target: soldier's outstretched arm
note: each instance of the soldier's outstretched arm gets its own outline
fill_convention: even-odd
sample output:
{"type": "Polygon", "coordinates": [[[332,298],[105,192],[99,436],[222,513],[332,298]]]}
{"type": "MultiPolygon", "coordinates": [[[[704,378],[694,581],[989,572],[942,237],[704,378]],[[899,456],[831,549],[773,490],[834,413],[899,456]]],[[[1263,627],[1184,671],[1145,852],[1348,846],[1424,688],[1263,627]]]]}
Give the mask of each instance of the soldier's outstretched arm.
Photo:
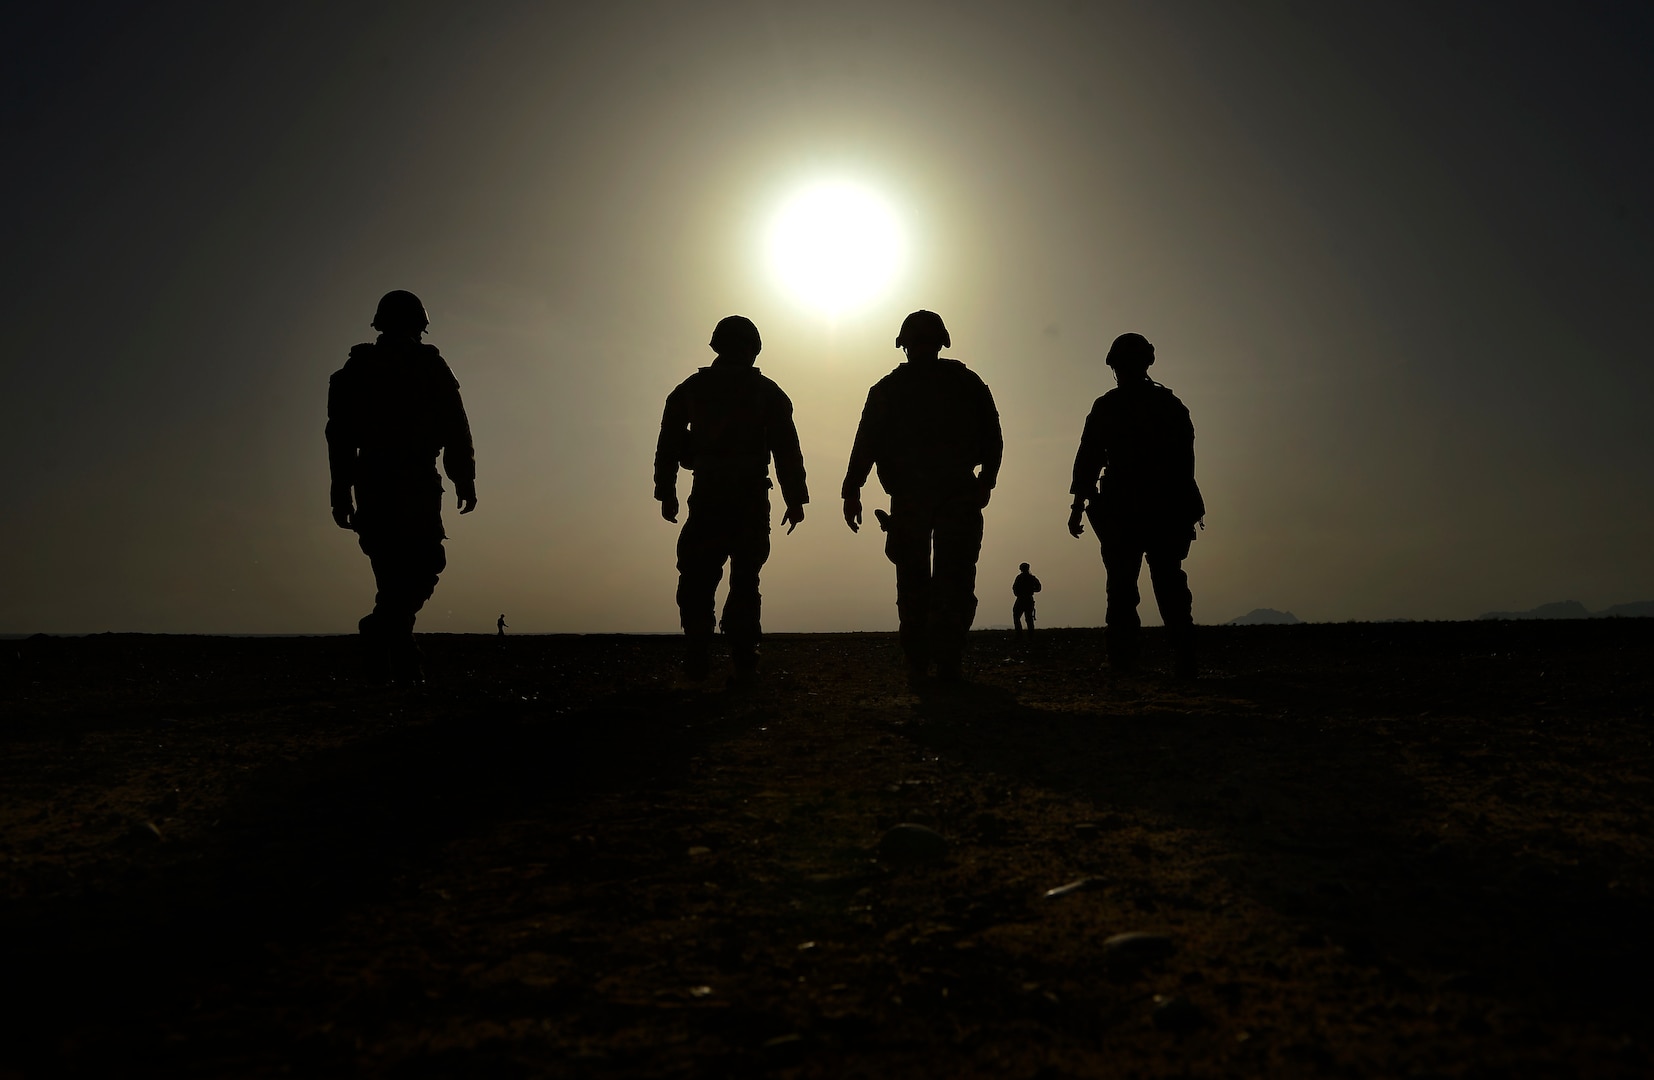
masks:
{"type": "Polygon", "coordinates": [[[809,500],[804,461],[794,420],[792,403],[785,393],[777,386],[768,405],[765,427],[769,450],[773,459],[776,475],[787,509],[782,520],[784,524],[790,523],[789,534],[804,520],[804,506],[809,500]]]}
{"type": "Polygon", "coordinates": [[[688,434],[689,420],[688,405],[679,386],[668,396],[664,408],[654,461],[654,497],[660,504],[660,512],[663,519],[676,524],[680,506],[676,491],[676,481],[688,434]]]}
{"type": "Polygon", "coordinates": [[[997,478],[1002,465],[1004,446],[1001,420],[990,389],[983,382],[978,407],[979,412],[978,423],[980,427],[982,443],[982,460],[979,478],[981,489],[981,506],[986,507],[997,484],[997,478]]]}
{"type": "Polygon", "coordinates": [[[1088,500],[1096,496],[1098,478],[1106,462],[1106,434],[1103,416],[1103,398],[1098,398],[1086,419],[1073,467],[1070,492],[1073,498],[1067,527],[1071,536],[1077,538],[1084,534],[1082,518],[1088,500]]]}
{"type": "Polygon", "coordinates": [[[1179,444],[1180,457],[1179,466],[1181,474],[1194,478],[1195,461],[1194,448],[1195,432],[1191,417],[1186,407],[1182,407],[1179,419],[1179,444]]]}
{"type": "Polygon", "coordinates": [[[461,434],[444,449],[444,470],[454,484],[456,491],[456,503],[460,514],[467,514],[475,510],[478,504],[475,459],[468,422],[462,405],[458,403],[456,397],[457,421],[461,434]]]}
{"type": "Polygon", "coordinates": [[[1088,498],[1096,492],[1097,479],[1106,463],[1107,451],[1107,441],[1106,422],[1104,418],[1103,399],[1099,398],[1094,404],[1085,421],[1081,438],[1074,461],[1070,493],[1078,497],[1088,498]]]}
{"type": "Polygon", "coordinates": [[[841,488],[844,518],[852,532],[859,532],[863,513],[860,492],[876,462],[884,441],[884,427],[887,421],[885,402],[875,386],[869,393],[856,433],[845,478],[841,488]]]}
{"type": "Polygon", "coordinates": [[[443,403],[443,470],[455,486],[458,510],[463,515],[473,511],[477,505],[475,452],[467,415],[462,401],[458,380],[454,379],[450,370],[443,403]]]}
{"type": "Polygon", "coordinates": [[[330,469],[330,501],[332,517],[339,528],[352,529],[354,522],[353,484],[358,450],[358,441],[355,426],[354,399],[349,390],[348,379],[341,370],[330,379],[328,401],[328,420],[325,431],[330,469]]]}

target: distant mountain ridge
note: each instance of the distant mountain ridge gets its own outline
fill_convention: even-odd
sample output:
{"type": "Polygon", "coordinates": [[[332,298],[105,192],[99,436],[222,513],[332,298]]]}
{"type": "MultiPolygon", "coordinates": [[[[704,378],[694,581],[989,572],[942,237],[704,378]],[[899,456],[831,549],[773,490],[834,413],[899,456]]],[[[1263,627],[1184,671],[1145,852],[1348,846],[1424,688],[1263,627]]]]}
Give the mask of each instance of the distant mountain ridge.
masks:
{"type": "Polygon", "coordinates": [[[1615,605],[1594,614],[1577,601],[1570,600],[1544,604],[1530,610],[1513,612],[1500,611],[1483,613],[1478,620],[1586,619],[1593,618],[1637,618],[1654,617],[1654,601],[1642,601],[1615,605]]]}
{"type": "Polygon", "coordinates": [[[1228,625],[1292,625],[1301,624],[1301,620],[1291,613],[1267,608],[1259,608],[1229,621],[1228,625]]]}
{"type": "MultiPolygon", "coordinates": [[[[1495,611],[1481,614],[1477,620],[1546,620],[1624,618],[1654,618],[1654,600],[1617,604],[1596,612],[1589,611],[1580,601],[1570,600],[1547,603],[1524,611],[1495,611]]],[[[1235,626],[1261,625],[1298,625],[1303,621],[1290,612],[1267,608],[1259,608],[1228,621],[1226,625],[1235,626]]],[[[1387,619],[1378,621],[1387,623],[1413,621],[1408,619],[1387,619]]]]}

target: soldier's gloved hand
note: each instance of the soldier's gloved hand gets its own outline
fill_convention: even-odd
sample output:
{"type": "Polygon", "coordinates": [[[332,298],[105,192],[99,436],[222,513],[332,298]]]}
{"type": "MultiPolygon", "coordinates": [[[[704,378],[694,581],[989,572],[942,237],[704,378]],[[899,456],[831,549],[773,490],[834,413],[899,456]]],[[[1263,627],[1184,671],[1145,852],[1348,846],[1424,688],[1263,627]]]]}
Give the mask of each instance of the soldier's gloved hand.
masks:
{"type": "Polygon", "coordinates": [[[1067,526],[1069,534],[1073,537],[1078,538],[1084,533],[1084,526],[1082,522],[1083,507],[1072,507],[1067,526]]]}
{"type": "Polygon", "coordinates": [[[862,521],[863,508],[859,498],[845,498],[843,502],[844,519],[852,532],[858,532],[862,521]]]}
{"type": "Polygon", "coordinates": [[[661,515],[666,522],[676,523],[680,507],[679,499],[674,495],[660,500],[661,504],[660,509],[661,515]]]}
{"type": "Polygon", "coordinates": [[[348,530],[353,529],[353,523],[354,509],[349,504],[332,507],[332,517],[338,527],[348,530]]]}
{"type": "Polygon", "coordinates": [[[469,486],[457,491],[457,506],[460,514],[464,515],[473,511],[479,502],[474,486],[469,486]]]}
{"type": "Polygon", "coordinates": [[[787,532],[788,536],[804,519],[806,513],[802,504],[788,506],[782,518],[782,524],[790,524],[787,532]]]}

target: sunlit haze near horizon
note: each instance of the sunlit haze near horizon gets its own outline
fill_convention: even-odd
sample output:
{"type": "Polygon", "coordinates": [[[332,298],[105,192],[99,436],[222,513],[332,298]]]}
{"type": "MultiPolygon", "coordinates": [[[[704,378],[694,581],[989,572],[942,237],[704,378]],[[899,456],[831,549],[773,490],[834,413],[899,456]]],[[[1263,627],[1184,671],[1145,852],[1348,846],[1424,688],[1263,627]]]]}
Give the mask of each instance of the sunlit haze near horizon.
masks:
{"type": "Polygon", "coordinates": [[[999,401],[1007,447],[979,568],[977,626],[1008,624],[1018,562],[1040,575],[1042,626],[1101,624],[1104,576],[1094,539],[1065,534],[1071,461],[1090,402],[1114,384],[1101,360],[1114,335],[1136,330],[1157,346],[1155,376],[1191,407],[1207,521],[1186,565],[1202,624],[1270,606],[1309,620],[1458,618],[1575,598],[1593,609],[1654,597],[1654,392],[1650,347],[1651,15],[1635,5],[1140,3],[102,5],[13,15],[8,38],[3,450],[14,467],[0,549],[0,632],[349,632],[373,601],[369,563],[328,515],[326,385],[390,288],[416,291],[464,394],[477,446],[479,509],[463,519],[445,502],[449,565],[419,629],[489,633],[501,611],[515,632],[674,631],[675,535],[651,498],[651,460],[665,395],[712,355],[706,341],[723,315],[750,316],[765,340],[759,364],[793,399],[813,498],[796,533],[777,528],[763,586],[766,631],[893,630],[894,576],[876,529],[846,530],[837,495],[866,389],[902,359],[892,340],[909,310],[932,308],[999,401]]]}

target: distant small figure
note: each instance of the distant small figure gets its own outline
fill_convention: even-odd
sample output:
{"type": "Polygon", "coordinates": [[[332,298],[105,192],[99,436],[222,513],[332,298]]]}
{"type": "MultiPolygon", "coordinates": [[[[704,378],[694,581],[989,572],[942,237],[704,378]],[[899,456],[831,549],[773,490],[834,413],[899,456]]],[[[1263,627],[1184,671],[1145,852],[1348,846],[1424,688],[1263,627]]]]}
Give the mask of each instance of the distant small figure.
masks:
{"type": "Polygon", "coordinates": [[[1116,337],[1105,360],[1117,379],[1117,388],[1097,399],[1087,419],[1073,469],[1069,533],[1076,538],[1083,534],[1082,514],[1086,515],[1097,533],[1107,576],[1106,636],[1111,667],[1129,673],[1138,665],[1140,634],[1138,577],[1146,556],[1158,607],[1173,647],[1178,676],[1191,679],[1196,675],[1191,595],[1182,566],[1205,510],[1194,471],[1194,431],[1189,412],[1172,391],[1148,378],[1147,370],[1154,362],[1154,348],[1141,334],[1129,333],[1116,337]]]}
{"type": "Polygon", "coordinates": [[[418,681],[424,675],[413,633],[416,615],[432,594],[446,562],[441,506],[443,487],[434,462],[441,451],[444,470],[455,485],[459,512],[468,515],[477,505],[472,437],[456,379],[436,348],[421,341],[429,321],[419,297],[399,289],[382,297],[371,325],[381,332],[375,342],[355,345],[345,365],[330,378],[326,435],[330,463],[332,515],[338,527],[355,531],[374,572],[377,588],[374,610],[358,622],[370,672],[418,681]]]}
{"type": "Polygon", "coordinates": [[[680,508],[675,485],[680,465],[694,473],[688,516],[677,541],[678,590],[676,596],[686,640],[685,675],[695,681],[708,677],[710,641],[716,624],[730,640],[737,683],[751,679],[758,666],[761,633],[759,575],[770,553],[770,464],[772,457],[786,507],[782,520],[790,532],[804,520],[808,496],[804,462],[788,396],[753,365],[763,346],[757,327],[743,316],[729,316],[718,323],[708,344],[717,355],[711,365],[698,370],[670,393],[665,405],[654,463],[654,496],[666,521],[676,523],[680,508]],[[730,584],[720,623],[715,618],[715,597],[726,560],[730,567],[730,584]]]}
{"type": "Polygon", "coordinates": [[[1026,619],[1027,630],[1031,632],[1035,629],[1035,605],[1034,594],[1040,592],[1042,587],[1039,579],[1030,573],[1030,563],[1021,563],[1020,572],[1013,582],[1013,593],[1016,598],[1013,607],[1013,625],[1016,632],[1020,633],[1022,629],[1022,619],[1026,619]]]}
{"type": "Polygon", "coordinates": [[[958,360],[940,358],[941,349],[951,347],[951,338],[939,314],[921,309],[906,317],[894,344],[906,352],[906,361],[870,389],[857,431],[842,489],[844,517],[851,531],[858,531],[862,520],[861,489],[875,465],[880,483],[891,499],[890,513],[874,512],[886,535],[885,554],[895,566],[901,644],[912,684],[921,681],[934,660],[938,678],[947,683],[960,680],[963,648],[977,605],[974,587],[983,534],[983,514],[996,484],[1004,450],[1000,420],[991,391],[979,376],[958,360]]]}
{"type": "Polygon", "coordinates": [[[505,630],[508,626],[502,612],[497,620],[497,636],[505,636],[505,630]]]}

